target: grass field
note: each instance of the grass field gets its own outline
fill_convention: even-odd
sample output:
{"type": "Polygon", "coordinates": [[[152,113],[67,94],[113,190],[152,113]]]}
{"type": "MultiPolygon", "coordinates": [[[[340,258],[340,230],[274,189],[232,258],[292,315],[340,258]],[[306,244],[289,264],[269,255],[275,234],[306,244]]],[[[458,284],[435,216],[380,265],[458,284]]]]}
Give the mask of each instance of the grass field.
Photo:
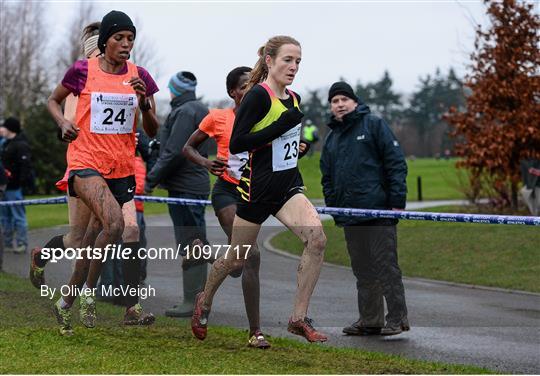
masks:
{"type": "MultiPolygon", "coordinates": [[[[424,158],[426,159],[407,160],[408,170],[407,182],[408,192],[407,200],[412,201],[417,200],[417,177],[421,175],[422,181],[423,200],[460,199],[466,198],[459,188],[459,174],[463,173],[455,168],[456,159],[444,160],[437,160],[433,158],[424,158]]],[[[299,162],[299,167],[307,189],[306,194],[309,198],[315,199],[319,199],[323,198],[321,183],[321,176],[319,165],[320,153],[316,153],[311,157],[302,158],[299,162]]]]}
{"type": "Polygon", "coordinates": [[[385,373],[396,374],[408,373],[417,374],[466,374],[493,373],[480,368],[410,360],[395,356],[352,349],[340,349],[325,345],[315,345],[282,338],[270,338],[273,347],[265,351],[246,348],[247,333],[241,330],[223,327],[210,327],[208,339],[203,342],[193,338],[187,321],[158,317],[155,325],[148,327],[125,328],[119,324],[123,309],[104,303],[98,303],[99,322],[97,328],[87,330],[77,323],[74,336],[65,338],[59,335],[52,313],[50,300],[38,297],[39,293],[25,280],[0,272],[0,374],[110,374],[114,373],[157,374],[377,374],[385,373]]]}
{"type": "MultiPolygon", "coordinates": [[[[540,231],[534,226],[512,226],[452,223],[443,223],[403,220],[398,224],[398,243],[399,263],[405,276],[416,277],[537,292],[540,292],[540,231]]],[[[328,239],[325,256],[326,262],[349,266],[350,262],[342,229],[335,226],[334,221],[324,221],[324,229],[328,239]]],[[[291,232],[284,232],[272,239],[272,244],[278,248],[296,254],[300,254],[303,246],[291,232]]],[[[442,207],[429,210],[437,212],[458,211],[462,208],[442,207]]]]}

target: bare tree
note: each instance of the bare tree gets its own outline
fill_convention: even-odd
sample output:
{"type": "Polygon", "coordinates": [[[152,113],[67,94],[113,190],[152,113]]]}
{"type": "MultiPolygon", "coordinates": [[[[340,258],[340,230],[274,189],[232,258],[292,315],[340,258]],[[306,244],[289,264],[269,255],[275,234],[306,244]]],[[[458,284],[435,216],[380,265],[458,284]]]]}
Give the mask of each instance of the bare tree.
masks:
{"type": "Polygon", "coordinates": [[[96,10],[93,2],[85,1],[79,1],[79,5],[72,20],[69,25],[67,33],[67,38],[62,46],[59,48],[57,53],[58,59],[57,69],[58,69],[57,75],[63,74],[67,68],[71,66],[74,62],[82,57],[82,44],[81,40],[83,28],[93,22],[99,21],[96,15],[96,10]]]}
{"type": "Polygon", "coordinates": [[[0,117],[16,116],[20,119],[34,156],[32,163],[36,173],[36,184],[40,193],[51,193],[55,186],[54,181],[65,172],[65,144],[58,141],[56,137],[57,126],[51,119],[44,106],[51,89],[48,74],[53,70],[57,59],[47,59],[50,55],[47,43],[49,39],[43,15],[46,10],[44,3],[30,0],[15,2],[0,0],[0,117]]]}
{"type": "MultiPolygon", "coordinates": [[[[153,79],[157,81],[159,74],[160,76],[159,67],[159,57],[155,46],[144,32],[142,20],[136,17],[133,21],[137,29],[137,34],[133,49],[131,52],[130,60],[135,64],[144,68],[149,72],[153,79]]],[[[167,116],[165,111],[168,107],[165,101],[162,103],[156,100],[156,110],[161,123],[167,116]]],[[[139,124],[142,124],[142,114],[139,120],[139,124]]]]}
{"type": "Polygon", "coordinates": [[[43,19],[44,5],[40,2],[26,0],[21,2],[1,2],[0,21],[0,49],[1,53],[0,60],[0,113],[3,117],[12,115],[19,117],[23,123],[27,109],[36,104],[42,103],[46,100],[47,81],[46,68],[42,63],[42,59],[47,47],[47,32],[43,19]]]}
{"type": "Polygon", "coordinates": [[[160,74],[159,65],[159,57],[154,43],[148,38],[148,34],[144,34],[144,30],[142,21],[136,17],[134,21],[137,31],[136,39],[134,47],[131,53],[131,59],[134,64],[144,67],[152,76],[156,81],[160,74]]]}

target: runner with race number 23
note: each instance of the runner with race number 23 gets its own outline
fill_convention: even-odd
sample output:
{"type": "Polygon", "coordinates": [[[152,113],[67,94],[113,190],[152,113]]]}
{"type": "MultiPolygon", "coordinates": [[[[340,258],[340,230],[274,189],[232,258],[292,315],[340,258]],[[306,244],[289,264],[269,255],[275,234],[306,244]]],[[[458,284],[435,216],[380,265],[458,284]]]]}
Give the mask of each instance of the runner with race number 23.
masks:
{"type": "MultiPolygon", "coordinates": [[[[303,193],[303,182],[297,166],[299,154],[301,120],[303,116],[299,109],[300,97],[286,88],[294,81],[301,59],[301,48],[299,42],[289,36],[275,36],[258,50],[259,60],[251,73],[247,92],[237,112],[230,143],[230,153],[249,152],[249,160],[242,174],[238,188],[241,194],[233,225],[230,247],[250,245],[255,247],[261,224],[272,214],[301,239],[305,246],[297,273],[298,282],[294,307],[288,326],[290,332],[304,337],[311,342],[323,342],[327,340],[326,335],[314,329],[312,320],[306,317],[309,301],[319,276],[322,264],[326,240],[318,214],[313,206],[303,193]]],[[[230,272],[243,266],[245,262],[243,253],[237,257],[222,257],[214,263],[203,292],[198,295],[192,319],[192,332],[200,340],[206,337],[208,320],[213,298],[219,287],[230,272]]]]}

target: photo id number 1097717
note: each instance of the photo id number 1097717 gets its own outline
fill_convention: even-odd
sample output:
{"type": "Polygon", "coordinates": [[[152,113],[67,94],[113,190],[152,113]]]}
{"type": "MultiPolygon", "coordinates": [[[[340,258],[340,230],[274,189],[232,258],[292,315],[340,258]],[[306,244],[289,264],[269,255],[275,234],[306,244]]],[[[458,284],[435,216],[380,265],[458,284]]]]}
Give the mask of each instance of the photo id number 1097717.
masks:
{"type": "Polygon", "coordinates": [[[192,246],[185,246],[186,254],[186,258],[195,260],[202,259],[208,260],[212,258],[216,259],[224,255],[227,260],[228,256],[236,257],[238,259],[247,259],[251,249],[251,245],[238,245],[233,247],[230,245],[196,245],[192,246]]]}

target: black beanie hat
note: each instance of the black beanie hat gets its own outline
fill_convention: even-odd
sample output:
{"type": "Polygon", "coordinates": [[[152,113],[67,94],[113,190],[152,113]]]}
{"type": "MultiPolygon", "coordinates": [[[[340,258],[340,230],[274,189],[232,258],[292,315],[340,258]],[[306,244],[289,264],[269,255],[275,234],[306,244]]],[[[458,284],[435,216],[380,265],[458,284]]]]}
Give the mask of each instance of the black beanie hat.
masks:
{"type": "Polygon", "coordinates": [[[21,126],[19,120],[13,117],[10,117],[6,119],[2,125],[4,127],[10,131],[18,134],[19,133],[21,132],[21,126]]]}
{"type": "Polygon", "coordinates": [[[100,29],[99,28],[98,46],[99,50],[103,53],[105,52],[105,45],[108,39],[114,34],[120,31],[127,30],[133,32],[134,36],[136,35],[136,29],[132,21],[128,15],[120,11],[115,11],[113,10],[104,16],[101,22],[100,29]]]}
{"type": "Polygon", "coordinates": [[[328,102],[331,102],[332,98],[335,96],[340,94],[352,99],[357,102],[359,102],[358,98],[355,94],[351,86],[345,82],[341,81],[340,82],[336,82],[329,88],[328,102]]]}

